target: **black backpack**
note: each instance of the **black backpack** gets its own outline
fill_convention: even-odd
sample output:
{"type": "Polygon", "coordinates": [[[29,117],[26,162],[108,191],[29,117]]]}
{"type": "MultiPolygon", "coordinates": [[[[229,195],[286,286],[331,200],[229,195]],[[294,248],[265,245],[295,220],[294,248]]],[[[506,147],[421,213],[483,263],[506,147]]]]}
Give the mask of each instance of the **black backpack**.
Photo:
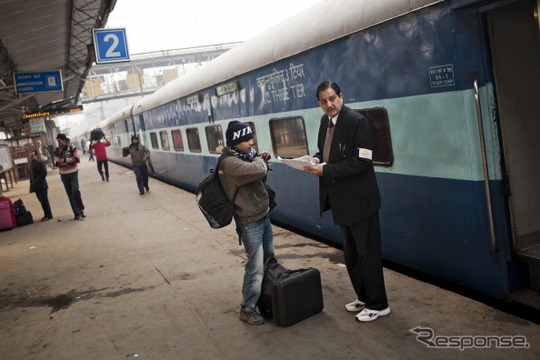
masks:
{"type": "Polygon", "coordinates": [[[215,168],[211,170],[211,174],[206,177],[198,186],[196,194],[196,201],[201,211],[212,228],[220,228],[229,225],[234,217],[235,209],[235,202],[239,189],[237,189],[233,197],[232,201],[229,201],[221,185],[218,172],[219,166],[221,162],[226,156],[231,156],[225,154],[220,156],[215,168]]]}
{"type": "Polygon", "coordinates": [[[13,208],[16,216],[25,214],[27,211],[27,210],[22,200],[20,199],[16,200],[18,201],[13,202],[13,208]]]}

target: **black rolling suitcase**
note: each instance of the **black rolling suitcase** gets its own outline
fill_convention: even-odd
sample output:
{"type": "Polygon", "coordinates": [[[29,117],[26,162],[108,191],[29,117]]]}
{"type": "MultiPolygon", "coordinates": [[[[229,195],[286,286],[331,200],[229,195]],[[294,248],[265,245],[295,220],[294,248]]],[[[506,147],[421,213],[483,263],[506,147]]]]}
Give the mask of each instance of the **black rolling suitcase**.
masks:
{"type": "Polygon", "coordinates": [[[320,272],[314,268],[308,268],[306,269],[292,270],[287,278],[275,280],[273,284],[272,299],[272,312],[273,320],[276,324],[284,326],[289,326],[316,314],[322,311],[324,306],[323,301],[320,272]]]}

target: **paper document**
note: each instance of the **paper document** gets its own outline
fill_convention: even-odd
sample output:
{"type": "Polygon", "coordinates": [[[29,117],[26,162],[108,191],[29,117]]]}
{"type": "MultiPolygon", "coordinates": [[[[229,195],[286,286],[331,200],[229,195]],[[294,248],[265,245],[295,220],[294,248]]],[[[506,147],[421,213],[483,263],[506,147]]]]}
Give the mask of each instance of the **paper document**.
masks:
{"type": "Polygon", "coordinates": [[[279,160],[283,163],[293,168],[301,170],[306,166],[312,166],[317,164],[313,162],[306,158],[300,158],[288,159],[282,158],[278,156],[277,159],[279,160]]]}

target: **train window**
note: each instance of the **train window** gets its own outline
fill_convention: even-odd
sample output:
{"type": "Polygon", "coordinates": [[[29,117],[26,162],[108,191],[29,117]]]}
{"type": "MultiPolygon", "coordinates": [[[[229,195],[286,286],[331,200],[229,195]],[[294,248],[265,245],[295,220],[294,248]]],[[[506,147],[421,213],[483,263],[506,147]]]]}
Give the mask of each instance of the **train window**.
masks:
{"type": "Polygon", "coordinates": [[[205,129],[208,146],[209,153],[221,153],[221,151],[224,146],[223,133],[221,125],[212,125],[210,126],[206,126],[205,129]]]}
{"type": "Polygon", "coordinates": [[[189,148],[191,152],[201,152],[201,146],[199,134],[197,128],[188,128],[190,129],[186,129],[186,131],[188,143],[189,148]]]}
{"type": "Polygon", "coordinates": [[[291,117],[293,118],[273,119],[270,120],[270,128],[274,152],[277,156],[286,157],[299,157],[308,154],[307,140],[303,118],[299,117],[291,117]]]}
{"type": "Polygon", "coordinates": [[[170,148],[168,136],[167,131],[160,131],[161,147],[164,150],[170,150],[170,148]]]}
{"type": "Polygon", "coordinates": [[[155,132],[151,132],[150,135],[152,149],[159,149],[159,147],[157,139],[157,134],[155,132]]]}
{"type": "Polygon", "coordinates": [[[393,162],[393,154],[388,115],[386,109],[382,108],[357,109],[357,111],[366,117],[369,121],[371,125],[374,139],[373,160],[374,165],[385,166],[392,166],[393,162]]]}
{"type": "Polygon", "coordinates": [[[173,141],[173,146],[175,151],[184,151],[184,147],[182,135],[180,130],[174,130],[171,132],[173,141]]]}

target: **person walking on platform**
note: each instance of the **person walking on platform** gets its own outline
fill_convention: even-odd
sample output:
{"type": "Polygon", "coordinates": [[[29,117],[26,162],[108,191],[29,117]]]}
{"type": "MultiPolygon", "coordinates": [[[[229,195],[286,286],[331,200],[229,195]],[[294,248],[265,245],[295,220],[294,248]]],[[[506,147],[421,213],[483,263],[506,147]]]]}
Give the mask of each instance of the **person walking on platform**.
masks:
{"type": "Polygon", "coordinates": [[[359,113],[343,105],[343,96],[338,85],[330,80],[320,83],[316,91],[316,97],[325,115],[321,117],[318,138],[318,152],[313,157],[305,156],[317,165],[303,167],[304,170],[319,177],[320,214],[331,209],[334,223],[340,226],[344,240],[343,250],[348,273],[357,297],[353,302],[345,305],[346,311],[359,312],[356,316],[357,321],[371,321],[390,313],[385,290],[382,261],[379,215],[381,201],[372,160],[374,142],[369,121],[359,113]]]}
{"type": "Polygon", "coordinates": [[[90,150],[95,152],[95,156],[97,161],[97,168],[100,175],[101,175],[102,181],[109,181],[108,159],[107,154],[106,147],[111,145],[109,141],[104,137],[102,140],[97,140],[94,144],[94,140],[90,140],[90,144],[89,146],[90,150]],[[105,177],[103,171],[103,166],[105,170],[105,177]]]}
{"type": "Polygon", "coordinates": [[[43,209],[44,215],[41,219],[41,221],[46,221],[52,219],[53,217],[48,198],[48,185],[46,179],[47,174],[47,170],[46,166],[42,161],[41,157],[40,152],[34,150],[31,154],[30,177],[30,193],[34,192],[36,195],[43,209]]]}
{"type": "Polygon", "coordinates": [[[269,199],[264,182],[268,171],[267,161],[272,156],[267,152],[258,153],[253,147],[253,134],[251,129],[247,124],[237,121],[230,121],[226,133],[226,147],[222,148],[222,153],[227,155],[221,162],[218,170],[222,187],[228,198],[232,200],[237,189],[235,220],[248,260],[245,266],[242,293],[243,298],[240,311],[240,319],[251,325],[257,325],[264,324],[264,319],[256,310],[256,305],[261,294],[265,260],[274,256],[273,234],[269,216],[269,199]]]}
{"type": "Polygon", "coordinates": [[[59,146],[54,151],[55,163],[59,170],[60,176],[70,202],[71,207],[74,214],[74,220],[86,217],[79,187],[78,176],[78,164],[80,161],[78,150],[70,144],[69,138],[67,138],[65,134],[59,133],[56,138],[59,146]]]}
{"type": "Polygon", "coordinates": [[[129,147],[124,147],[122,153],[123,157],[131,156],[132,164],[132,168],[135,174],[136,178],[137,186],[139,190],[139,194],[143,195],[150,190],[148,183],[148,170],[146,162],[149,158],[150,154],[149,150],[143,145],[139,141],[139,137],[134,134],[131,138],[132,142],[129,147]]]}

